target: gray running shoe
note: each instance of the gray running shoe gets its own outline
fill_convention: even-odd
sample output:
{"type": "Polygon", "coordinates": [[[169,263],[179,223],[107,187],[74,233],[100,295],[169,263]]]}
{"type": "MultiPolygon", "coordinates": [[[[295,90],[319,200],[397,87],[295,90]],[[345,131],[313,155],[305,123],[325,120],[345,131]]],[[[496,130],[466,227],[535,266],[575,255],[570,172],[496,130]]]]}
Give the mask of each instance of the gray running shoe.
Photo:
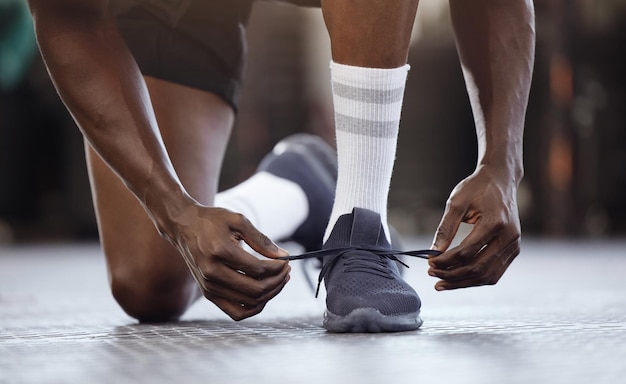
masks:
{"type": "Polygon", "coordinates": [[[392,249],[384,234],[379,213],[356,207],[351,214],[341,216],[335,225],[328,240],[324,245],[323,249],[340,249],[344,247],[356,247],[324,259],[322,270],[327,293],[324,326],[330,332],[387,332],[415,330],[421,326],[420,310],[421,302],[417,294],[401,277],[397,265],[390,259],[371,251],[383,251],[392,249]]]}
{"type": "MultiPolygon", "coordinates": [[[[311,257],[309,258],[301,258],[301,268],[307,284],[311,291],[315,293],[317,292],[316,284],[317,284],[316,278],[320,273],[323,262],[323,257],[311,257]]],[[[404,251],[404,248],[402,238],[398,231],[391,225],[389,226],[391,241],[391,247],[395,250],[404,251]]],[[[396,263],[402,277],[404,274],[404,267],[407,267],[405,254],[400,253],[394,254],[398,259],[396,263]]]]}
{"type": "Polygon", "coordinates": [[[294,134],[277,143],[269,154],[260,163],[257,172],[264,171],[297,183],[306,194],[309,205],[309,214],[305,222],[288,238],[275,240],[284,241],[293,241],[302,245],[307,252],[320,250],[322,248],[323,238],[330,216],[334,200],[337,175],[337,161],[336,152],[321,137],[309,134],[294,134]]]}
{"type": "Polygon", "coordinates": [[[326,301],[327,307],[324,320],[324,327],[331,332],[391,332],[415,330],[421,326],[420,309],[421,303],[417,294],[401,277],[397,265],[397,261],[406,266],[397,256],[404,255],[427,258],[441,254],[433,250],[407,251],[393,250],[387,240],[378,213],[363,208],[354,208],[351,214],[342,215],[334,226],[330,236],[321,251],[311,252],[301,255],[284,257],[284,259],[295,260],[314,258],[321,258],[323,263],[318,280],[318,293],[322,279],[325,283],[327,295],[326,301]]]}

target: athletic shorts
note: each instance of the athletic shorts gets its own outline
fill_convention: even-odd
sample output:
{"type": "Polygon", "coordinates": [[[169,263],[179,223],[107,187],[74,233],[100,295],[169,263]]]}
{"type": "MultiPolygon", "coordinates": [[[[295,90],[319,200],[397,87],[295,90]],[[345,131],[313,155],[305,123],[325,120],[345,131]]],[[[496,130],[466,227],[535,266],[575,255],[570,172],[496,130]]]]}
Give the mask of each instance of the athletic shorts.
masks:
{"type": "MultiPolygon", "coordinates": [[[[112,10],[116,17],[118,26],[143,74],[149,76],[210,92],[216,94],[237,110],[242,85],[247,47],[245,34],[248,20],[254,0],[114,0],[112,4],[112,10]]],[[[319,6],[319,0],[283,0],[300,6],[319,6]]]]}

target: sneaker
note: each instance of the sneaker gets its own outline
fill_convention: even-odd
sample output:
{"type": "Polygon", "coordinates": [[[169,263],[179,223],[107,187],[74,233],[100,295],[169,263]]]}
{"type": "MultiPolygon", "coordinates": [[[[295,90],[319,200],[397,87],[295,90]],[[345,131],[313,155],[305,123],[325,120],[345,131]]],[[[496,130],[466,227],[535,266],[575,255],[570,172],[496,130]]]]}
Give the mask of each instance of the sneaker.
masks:
{"type": "Polygon", "coordinates": [[[291,260],[305,259],[314,257],[324,259],[318,282],[324,281],[327,294],[326,300],[327,310],[324,317],[324,327],[331,332],[390,332],[417,330],[423,324],[420,315],[421,302],[417,294],[402,278],[396,262],[402,263],[397,256],[402,254],[424,258],[439,255],[438,251],[429,250],[417,251],[402,251],[392,250],[384,232],[379,213],[355,207],[351,214],[342,215],[338,220],[322,250],[302,255],[286,257],[291,260]]]}
{"type": "Polygon", "coordinates": [[[307,252],[321,250],[323,242],[323,236],[330,217],[334,199],[337,176],[337,159],[336,152],[321,137],[309,134],[294,134],[277,143],[269,154],[260,163],[257,172],[263,171],[291,181],[297,183],[305,193],[310,207],[308,217],[289,238],[276,240],[283,241],[292,241],[301,245],[307,252]]]}
{"type": "MultiPolygon", "coordinates": [[[[301,258],[301,268],[308,287],[317,295],[318,289],[316,286],[318,283],[316,278],[320,273],[323,263],[323,257],[305,257],[307,256],[301,258]]],[[[404,267],[407,267],[405,256],[402,252],[404,249],[402,238],[398,231],[390,224],[389,226],[391,242],[391,246],[396,253],[394,253],[398,260],[395,261],[402,277],[404,274],[404,267]]]]}

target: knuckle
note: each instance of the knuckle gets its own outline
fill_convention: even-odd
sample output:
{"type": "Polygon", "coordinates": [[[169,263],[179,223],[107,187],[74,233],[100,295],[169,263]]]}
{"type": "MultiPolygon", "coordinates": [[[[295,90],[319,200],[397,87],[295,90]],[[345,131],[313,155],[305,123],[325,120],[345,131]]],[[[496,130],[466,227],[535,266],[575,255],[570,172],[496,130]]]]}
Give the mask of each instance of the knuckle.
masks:
{"type": "Polygon", "coordinates": [[[213,269],[206,265],[203,265],[198,267],[202,280],[207,281],[205,282],[210,282],[214,280],[214,275],[213,269]]]}
{"type": "Polygon", "coordinates": [[[446,205],[446,210],[450,213],[454,215],[459,215],[463,213],[465,208],[464,209],[464,204],[456,198],[452,197],[451,197],[447,200],[446,205]]]}
{"type": "Polygon", "coordinates": [[[483,276],[485,273],[487,269],[486,265],[482,263],[476,263],[478,264],[474,264],[470,269],[470,275],[475,276],[483,276]]]}
{"type": "Polygon", "coordinates": [[[500,251],[499,256],[503,264],[508,266],[521,252],[521,236],[516,236],[504,249],[500,251]]]}
{"type": "Polygon", "coordinates": [[[252,303],[251,303],[254,309],[260,306],[264,306],[267,302],[268,301],[267,299],[263,297],[259,297],[259,298],[254,299],[252,303]]]}
{"type": "Polygon", "coordinates": [[[274,287],[270,285],[266,284],[260,284],[257,288],[256,297],[258,298],[259,302],[263,302],[267,301],[266,297],[273,291],[274,287]]]}
{"type": "Polygon", "coordinates": [[[507,225],[506,221],[502,218],[498,218],[494,220],[493,220],[491,224],[491,226],[495,232],[499,232],[503,231],[506,227],[507,225]]]}
{"type": "Polygon", "coordinates": [[[457,252],[457,256],[461,261],[466,262],[467,262],[471,260],[475,257],[476,253],[474,250],[466,248],[462,249],[457,252]]]}
{"type": "Polygon", "coordinates": [[[250,287],[249,290],[249,294],[254,302],[256,303],[254,304],[258,304],[258,300],[260,300],[264,294],[265,292],[265,288],[261,285],[257,284],[255,285],[250,287]]]}
{"type": "Polygon", "coordinates": [[[492,286],[495,285],[499,281],[500,277],[499,275],[492,275],[485,279],[485,283],[483,284],[492,286]]]}
{"type": "Polygon", "coordinates": [[[204,298],[210,301],[213,299],[213,290],[207,287],[203,286],[201,286],[201,291],[204,298]]]}
{"type": "Polygon", "coordinates": [[[518,242],[514,244],[510,252],[508,256],[507,254],[507,259],[510,259],[511,261],[517,257],[521,252],[521,248],[519,242],[518,242]]]}
{"type": "Polygon", "coordinates": [[[233,213],[233,221],[235,225],[239,228],[243,228],[247,227],[250,223],[249,221],[243,214],[239,213],[233,213]]]}
{"type": "Polygon", "coordinates": [[[262,301],[259,297],[255,297],[251,298],[246,298],[245,304],[245,308],[246,310],[250,310],[252,308],[256,308],[260,303],[261,305],[262,301]]]}
{"type": "Polygon", "coordinates": [[[258,290],[258,295],[257,295],[259,304],[260,303],[266,301],[266,296],[270,294],[272,291],[272,287],[267,285],[263,285],[265,286],[261,286],[258,290]]]}
{"type": "Polygon", "coordinates": [[[268,270],[266,266],[262,264],[260,264],[254,267],[254,273],[258,276],[264,276],[266,275],[268,270]]]}

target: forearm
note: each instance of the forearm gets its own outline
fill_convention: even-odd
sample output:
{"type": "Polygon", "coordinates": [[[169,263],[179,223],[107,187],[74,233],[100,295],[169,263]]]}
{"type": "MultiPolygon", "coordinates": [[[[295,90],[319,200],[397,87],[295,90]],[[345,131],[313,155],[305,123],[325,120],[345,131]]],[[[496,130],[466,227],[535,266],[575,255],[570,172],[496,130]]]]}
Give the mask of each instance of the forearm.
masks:
{"type": "Polygon", "coordinates": [[[450,0],[452,21],[455,33],[459,55],[475,120],[479,150],[478,165],[487,165],[509,178],[518,185],[523,175],[522,152],[524,123],[534,62],[535,36],[533,4],[531,0],[512,0],[508,1],[496,0],[450,0]]]}
{"type": "Polygon", "coordinates": [[[62,99],[90,144],[142,203],[161,230],[188,205],[190,201],[173,168],[162,141],[150,102],[145,83],[112,20],[103,13],[91,11],[85,12],[78,17],[73,12],[44,9],[39,12],[37,7],[33,7],[36,32],[41,52],[52,79],[62,99]]]}

